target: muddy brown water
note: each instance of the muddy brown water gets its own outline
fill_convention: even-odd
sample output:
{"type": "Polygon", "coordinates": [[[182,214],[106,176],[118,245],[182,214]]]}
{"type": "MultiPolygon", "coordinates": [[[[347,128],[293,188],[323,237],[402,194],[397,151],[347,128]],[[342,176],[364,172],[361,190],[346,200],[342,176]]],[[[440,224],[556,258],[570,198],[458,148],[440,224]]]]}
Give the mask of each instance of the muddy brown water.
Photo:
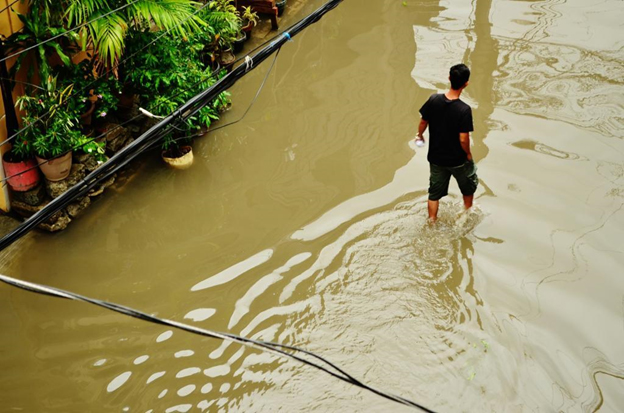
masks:
{"type": "MultiPolygon", "coordinates": [[[[624,4],[620,1],[555,0],[533,1],[488,0],[414,1],[348,0],[284,47],[260,97],[244,121],[195,142],[196,164],[185,172],[164,169],[155,155],[144,158],[134,179],[97,202],[63,234],[32,233],[2,255],[2,273],[126,305],[197,326],[296,345],[320,353],[368,383],[419,402],[439,412],[590,412],[621,412],[624,407],[624,38],[622,31],[624,4]],[[481,180],[474,211],[461,215],[459,192],[453,183],[437,227],[425,225],[428,170],[425,151],[409,146],[419,119],[417,110],[432,92],[445,89],[448,66],[462,60],[470,65],[474,74],[463,98],[475,109],[474,152],[481,180]]],[[[407,409],[338,381],[297,362],[132,319],[88,305],[36,295],[0,285],[0,411],[5,412],[394,411],[407,409]]],[[[237,119],[247,107],[270,64],[266,62],[231,89],[235,105],[224,121],[237,119]]],[[[322,3],[293,1],[284,23],[293,22],[322,3]]]]}

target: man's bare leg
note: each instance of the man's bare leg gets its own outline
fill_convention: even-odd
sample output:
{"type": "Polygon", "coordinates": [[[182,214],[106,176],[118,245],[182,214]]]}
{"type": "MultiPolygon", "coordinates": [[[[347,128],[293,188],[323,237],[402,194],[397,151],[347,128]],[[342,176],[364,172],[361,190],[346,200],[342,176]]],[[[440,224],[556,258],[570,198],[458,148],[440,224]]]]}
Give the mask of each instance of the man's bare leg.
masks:
{"type": "Polygon", "coordinates": [[[472,207],[474,195],[470,195],[468,196],[463,196],[463,198],[465,209],[468,209],[472,207]]]}
{"type": "Polygon", "coordinates": [[[437,219],[437,215],[439,206],[439,200],[428,200],[428,209],[429,219],[434,223],[437,219]]]}

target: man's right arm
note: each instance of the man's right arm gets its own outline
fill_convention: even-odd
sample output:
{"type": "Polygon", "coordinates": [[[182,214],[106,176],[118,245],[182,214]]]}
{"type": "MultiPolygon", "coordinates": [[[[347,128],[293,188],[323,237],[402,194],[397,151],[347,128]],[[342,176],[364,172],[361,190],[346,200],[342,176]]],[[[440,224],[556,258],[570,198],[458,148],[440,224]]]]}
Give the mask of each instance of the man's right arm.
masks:
{"type": "Polygon", "coordinates": [[[418,133],[417,135],[419,138],[424,140],[423,134],[427,128],[428,126],[428,121],[421,119],[418,129],[418,133]]]}
{"type": "Polygon", "coordinates": [[[467,156],[467,160],[471,161],[472,157],[470,149],[470,136],[469,132],[461,132],[459,137],[461,146],[464,151],[466,152],[467,156]]]}

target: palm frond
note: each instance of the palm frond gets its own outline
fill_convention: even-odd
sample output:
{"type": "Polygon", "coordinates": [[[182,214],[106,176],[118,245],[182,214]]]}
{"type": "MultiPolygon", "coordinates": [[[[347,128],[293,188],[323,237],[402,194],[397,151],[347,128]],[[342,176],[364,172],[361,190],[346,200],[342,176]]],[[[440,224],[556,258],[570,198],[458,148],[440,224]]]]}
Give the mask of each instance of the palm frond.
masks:
{"type": "Polygon", "coordinates": [[[124,17],[116,13],[113,13],[103,18],[96,20],[89,24],[89,29],[93,39],[94,47],[99,56],[99,60],[112,66],[119,58],[123,52],[125,43],[124,40],[128,27],[124,17]]]}
{"type": "Polygon", "coordinates": [[[235,30],[238,28],[239,20],[235,14],[229,12],[219,11],[212,11],[205,16],[204,15],[204,20],[212,27],[227,28],[230,30],[235,30]]]}
{"type": "Polygon", "coordinates": [[[70,26],[77,25],[87,22],[96,11],[104,9],[109,9],[110,7],[107,0],[69,0],[67,6],[65,13],[65,17],[70,26]]]}
{"type": "Polygon", "coordinates": [[[195,8],[198,3],[187,0],[140,0],[132,5],[135,18],[140,21],[149,23],[153,22],[157,26],[162,29],[171,30],[181,35],[187,35],[187,28],[196,28],[200,19],[193,15],[195,8]]]}

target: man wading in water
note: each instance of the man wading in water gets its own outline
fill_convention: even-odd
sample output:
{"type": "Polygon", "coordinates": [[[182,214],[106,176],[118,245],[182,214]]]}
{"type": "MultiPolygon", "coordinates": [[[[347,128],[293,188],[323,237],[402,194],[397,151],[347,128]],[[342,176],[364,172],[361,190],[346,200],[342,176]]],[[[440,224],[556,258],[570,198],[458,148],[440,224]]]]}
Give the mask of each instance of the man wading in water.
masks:
{"type": "Polygon", "coordinates": [[[455,178],[462,193],[465,208],[469,209],[473,203],[473,199],[478,183],[477,170],[470,151],[470,132],[474,130],[471,107],[459,99],[462,92],[469,82],[470,72],[469,68],[462,63],[451,67],[449,79],[451,83],[451,87],[449,91],[443,94],[433,94],[421,108],[420,113],[422,118],[419,125],[417,140],[424,142],[423,134],[429,125],[430,142],[427,159],[430,164],[430,179],[428,203],[428,211],[430,220],[436,222],[440,199],[448,194],[448,189],[451,175],[455,178]]]}

